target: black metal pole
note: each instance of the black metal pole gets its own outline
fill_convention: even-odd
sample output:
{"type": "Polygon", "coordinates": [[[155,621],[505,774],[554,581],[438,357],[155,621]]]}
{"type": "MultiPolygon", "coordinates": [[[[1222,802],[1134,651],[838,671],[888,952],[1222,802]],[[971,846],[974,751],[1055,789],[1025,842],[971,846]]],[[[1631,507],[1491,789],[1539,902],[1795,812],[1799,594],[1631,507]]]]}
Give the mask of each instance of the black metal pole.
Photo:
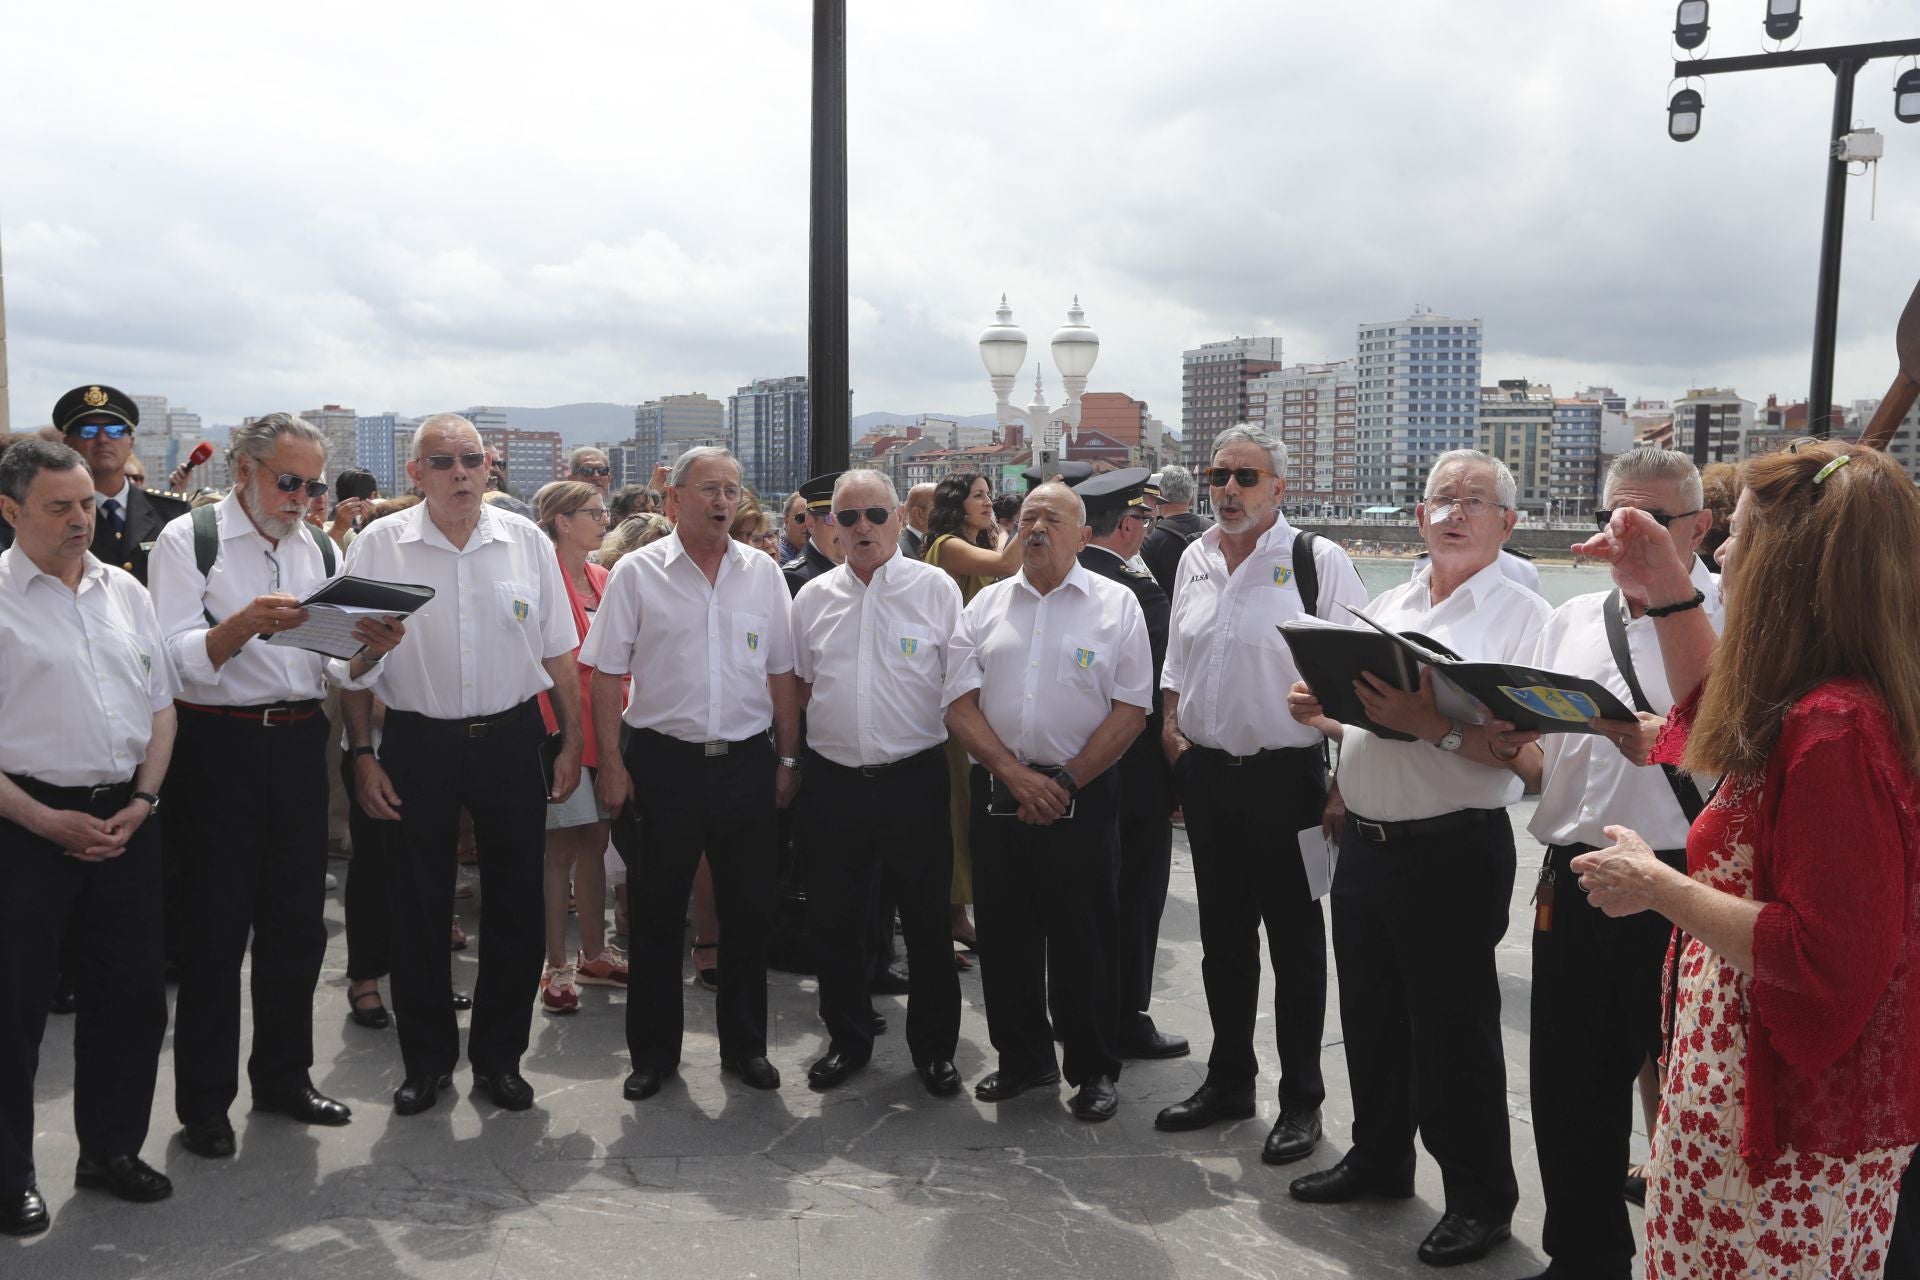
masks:
{"type": "Polygon", "coordinates": [[[846,96],[846,0],[814,0],[812,87],[808,384],[810,455],[803,476],[843,469],[848,465],[850,441],[850,398],[846,96]]]}
{"type": "Polygon", "coordinates": [[[1827,438],[1830,428],[1841,259],[1844,239],[1847,165],[1839,156],[1839,138],[1850,131],[1855,78],[1866,59],[1857,57],[1841,57],[1830,64],[1836,80],[1829,152],[1822,240],[1817,289],[1808,408],[1808,433],[1814,437],[1827,438]]]}

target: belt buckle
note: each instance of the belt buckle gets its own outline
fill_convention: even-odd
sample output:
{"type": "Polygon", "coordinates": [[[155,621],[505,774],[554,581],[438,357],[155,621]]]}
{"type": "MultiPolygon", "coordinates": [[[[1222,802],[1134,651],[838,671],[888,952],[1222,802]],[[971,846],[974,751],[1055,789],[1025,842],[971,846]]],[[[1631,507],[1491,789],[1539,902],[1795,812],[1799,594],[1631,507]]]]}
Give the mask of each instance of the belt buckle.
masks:
{"type": "Polygon", "coordinates": [[[1385,843],[1387,838],[1386,828],[1383,823],[1373,821],[1354,819],[1353,825],[1363,838],[1373,843],[1385,843]]]}
{"type": "Polygon", "coordinates": [[[729,742],[722,740],[710,740],[703,743],[703,752],[706,757],[721,757],[728,754],[730,746],[729,742]]]}
{"type": "Polygon", "coordinates": [[[102,784],[91,787],[88,792],[88,814],[96,814],[103,797],[118,789],[122,784],[116,783],[112,784],[102,784]]]}
{"type": "Polygon", "coordinates": [[[486,737],[491,726],[489,721],[474,721],[467,724],[467,738],[472,739],[480,739],[486,737]]]}
{"type": "Polygon", "coordinates": [[[1223,751],[1222,753],[1227,767],[1242,767],[1247,758],[1223,751]]]}
{"type": "MultiPolygon", "coordinates": [[[[260,721],[263,727],[274,727],[275,723],[272,717],[276,711],[288,717],[291,713],[286,708],[270,706],[262,709],[260,721]]],[[[283,719],[280,723],[284,724],[287,720],[283,719]]]]}
{"type": "Polygon", "coordinates": [[[892,766],[888,765],[880,765],[878,766],[861,766],[859,770],[862,777],[869,779],[875,779],[880,777],[892,766]]]}

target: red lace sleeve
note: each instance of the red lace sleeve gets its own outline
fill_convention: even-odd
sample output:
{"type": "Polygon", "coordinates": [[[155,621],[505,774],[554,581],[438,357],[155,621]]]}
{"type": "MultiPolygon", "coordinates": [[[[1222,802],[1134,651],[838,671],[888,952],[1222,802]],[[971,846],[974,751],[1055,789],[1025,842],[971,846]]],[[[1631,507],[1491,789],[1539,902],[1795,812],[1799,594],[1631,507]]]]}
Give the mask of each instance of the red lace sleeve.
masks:
{"type": "Polygon", "coordinates": [[[1755,924],[1752,1008],[1768,1032],[1773,1050],[1801,1072],[1826,1067],[1853,1045],[1885,992],[1901,948],[1908,915],[1904,834],[1901,829],[1897,756],[1883,709],[1865,703],[1809,708],[1817,694],[1791,713],[1774,753],[1780,764],[1769,769],[1777,802],[1758,890],[1767,902],[1755,924]]]}
{"type": "Polygon", "coordinates": [[[1706,683],[1704,679],[1687,698],[1676,704],[1668,715],[1665,727],[1657,737],[1649,757],[1649,763],[1679,766],[1682,762],[1686,745],[1706,683]]]}

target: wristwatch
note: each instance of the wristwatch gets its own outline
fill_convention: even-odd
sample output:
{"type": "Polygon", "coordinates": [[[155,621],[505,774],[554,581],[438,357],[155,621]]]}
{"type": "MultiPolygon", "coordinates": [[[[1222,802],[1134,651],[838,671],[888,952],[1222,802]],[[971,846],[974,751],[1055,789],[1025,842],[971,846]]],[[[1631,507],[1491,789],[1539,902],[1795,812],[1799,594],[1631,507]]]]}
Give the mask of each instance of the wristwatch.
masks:
{"type": "Polygon", "coordinates": [[[798,757],[778,756],[776,763],[798,773],[802,768],[802,761],[798,757]]]}
{"type": "Polygon", "coordinates": [[[1440,750],[1448,752],[1457,752],[1462,746],[1464,739],[1464,732],[1462,726],[1457,722],[1449,719],[1449,731],[1435,744],[1440,750]]]}
{"type": "Polygon", "coordinates": [[[364,757],[373,757],[377,755],[375,748],[369,745],[351,746],[348,755],[355,761],[364,757]]]}
{"type": "Polygon", "coordinates": [[[157,794],[137,791],[132,794],[130,798],[146,801],[149,806],[149,816],[156,812],[160,805],[160,798],[157,794]]]}

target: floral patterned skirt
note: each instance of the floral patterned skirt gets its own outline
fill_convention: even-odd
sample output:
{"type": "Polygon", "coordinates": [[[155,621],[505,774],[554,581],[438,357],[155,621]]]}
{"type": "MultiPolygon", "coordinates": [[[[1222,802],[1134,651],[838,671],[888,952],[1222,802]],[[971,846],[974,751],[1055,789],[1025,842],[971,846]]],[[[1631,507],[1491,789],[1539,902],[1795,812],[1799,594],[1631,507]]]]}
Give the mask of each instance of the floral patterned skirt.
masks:
{"type": "Polygon", "coordinates": [[[1647,1199],[1648,1276],[1660,1280],[1875,1276],[1881,1274],[1902,1175],[1915,1148],[1904,1146],[1841,1158],[1783,1150],[1771,1167],[1754,1168],[1740,1153],[1747,1014],[1747,977],[1693,938],[1679,959],[1671,1049],[1652,1153],[1647,1199]]]}

